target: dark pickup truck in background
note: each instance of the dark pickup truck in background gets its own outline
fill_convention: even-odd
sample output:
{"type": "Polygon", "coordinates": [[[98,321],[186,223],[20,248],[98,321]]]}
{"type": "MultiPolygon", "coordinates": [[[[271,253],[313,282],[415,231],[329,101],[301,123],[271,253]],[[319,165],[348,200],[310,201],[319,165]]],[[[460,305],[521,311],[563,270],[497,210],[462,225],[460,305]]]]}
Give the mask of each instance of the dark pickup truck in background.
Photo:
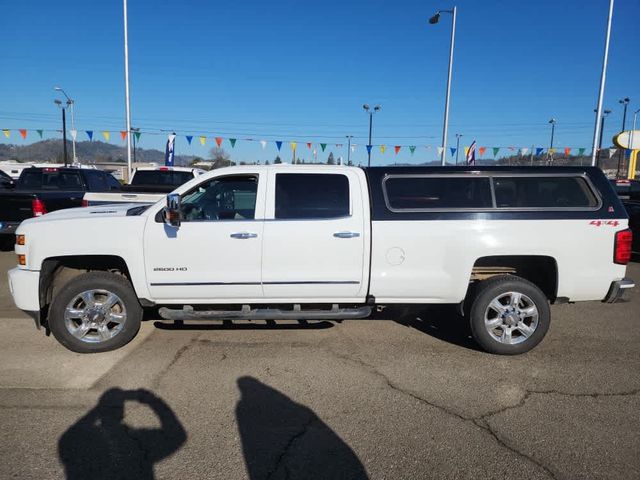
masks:
{"type": "Polygon", "coordinates": [[[41,168],[34,167],[23,170],[15,185],[8,188],[0,189],[0,244],[13,243],[13,236],[16,228],[23,220],[57,210],[82,206],[83,196],[87,191],[100,192],[121,191],[121,185],[111,174],[99,170],[74,168],[41,168]]]}

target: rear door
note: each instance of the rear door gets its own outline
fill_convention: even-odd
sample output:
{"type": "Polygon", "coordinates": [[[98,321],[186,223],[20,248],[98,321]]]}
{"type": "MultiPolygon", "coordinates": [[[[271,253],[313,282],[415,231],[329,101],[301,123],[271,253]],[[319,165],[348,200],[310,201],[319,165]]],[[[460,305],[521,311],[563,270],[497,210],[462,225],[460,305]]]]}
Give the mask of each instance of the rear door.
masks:
{"type": "Polygon", "coordinates": [[[369,218],[365,211],[362,192],[367,190],[363,180],[353,169],[313,168],[294,169],[275,168],[270,171],[263,245],[262,280],[265,297],[271,301],[279,300],[308,302],[328,300],[363,301],[366,296],[365,262],[368,251],[365,244],[368,240],[367,230],[369,218]]]}

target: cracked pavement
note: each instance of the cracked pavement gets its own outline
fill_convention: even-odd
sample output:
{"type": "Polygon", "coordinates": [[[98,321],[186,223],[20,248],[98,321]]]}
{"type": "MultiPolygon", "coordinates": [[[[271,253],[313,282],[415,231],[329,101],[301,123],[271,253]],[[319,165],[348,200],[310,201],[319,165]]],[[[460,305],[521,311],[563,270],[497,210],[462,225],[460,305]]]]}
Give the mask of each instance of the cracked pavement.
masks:
{"type": "MultiPolygon", "coordinates": [[[[12,308],[4,277],[0,281],[0,421],[4,434],[0,443],[0,478],[188,478],[239,479],[332,478],[377,479],[474,478],[607,479],[640,478],[640,294],[633,290],[630,303],[607,305],[596,303],[552,306],[552,324],[545,341],[530,353],[515,357],[492,356],[477,350],[449,308],[384,310],[380,320],[329,322],[242,322],[179,327],[147,321],[138,340],[118,352],[88,356],[68,352],[33,328],[31,321],[12,308]],[[106,453],[102,460],[115,466],[107,473],[83,470],[83,465],[99,465],[94,452],[106,453]]],[[[640,282],[640,264],[630,264],[628,275],[640,282]]],[[[0,267],[9,268],[14,256],[1,253],[0,267]]]]}

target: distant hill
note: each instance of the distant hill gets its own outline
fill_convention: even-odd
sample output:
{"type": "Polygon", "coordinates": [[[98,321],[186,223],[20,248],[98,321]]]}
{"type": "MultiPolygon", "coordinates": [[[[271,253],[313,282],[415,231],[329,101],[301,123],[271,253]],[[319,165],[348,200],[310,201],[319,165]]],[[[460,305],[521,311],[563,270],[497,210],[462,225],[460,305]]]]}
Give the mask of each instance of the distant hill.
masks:
{"type": "MultiPolygon", "coordinates": [[[[0,144],[0,160],[17,160],[25,162],[63,162],[63,147],[62,140],[47,139],[27,145],[21,146],[10,144],[0,144]]],[[[101,141],[84,141],[76,143],[76,154],[79,160],[83,163],[108,162],[126,162],[126,148],[101,141]]],[[[136,161],[164,163],[164,152],[154,149],[148,149],[136,148],[136,161]]],[[[176,155],[175,160],[176,165],[187,165],[195,158],[194,156],[176,155]]],[[[72,161],[72,143],[67,141],[68,160],[72,161]]]]}

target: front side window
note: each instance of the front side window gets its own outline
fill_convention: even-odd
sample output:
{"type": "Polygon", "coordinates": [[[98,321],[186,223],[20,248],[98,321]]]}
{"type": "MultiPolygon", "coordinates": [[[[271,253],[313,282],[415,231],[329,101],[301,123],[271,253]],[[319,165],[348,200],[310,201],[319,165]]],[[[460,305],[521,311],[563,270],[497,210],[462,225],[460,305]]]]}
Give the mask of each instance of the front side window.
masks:
{"type": "Polygon", "coordinates": [[[329,219],[350,216],[349,182],[347,176],[340,174],[321,174],[277,173],[276,178],[275,207],[275,219],[329,219]]]}
{"type": "Polygon", "coordinates": [[[493,177],[496,202],[497,208],[597,208],[598,200],[592,192],[584,178],[567,176],[547,177],[523,176],[519,177],[493,177]]]}
{"type": "Polygon", "coordinates": [[[213,179],[200,185],[182,197],[182,220],[187,222],[192,221],[240,220],[255,219],[255,213],[258,181],[258,177],[253,175],[236,175],[213,179]]]}
{"type": "Polygon", "coordinates": [[[490,183],[489,178],[457,177],[412,176],[391,176],[384,181],[384,187],[388,205],[391,210],[404,210],[483,209],[492,207],[490,183]]]}

